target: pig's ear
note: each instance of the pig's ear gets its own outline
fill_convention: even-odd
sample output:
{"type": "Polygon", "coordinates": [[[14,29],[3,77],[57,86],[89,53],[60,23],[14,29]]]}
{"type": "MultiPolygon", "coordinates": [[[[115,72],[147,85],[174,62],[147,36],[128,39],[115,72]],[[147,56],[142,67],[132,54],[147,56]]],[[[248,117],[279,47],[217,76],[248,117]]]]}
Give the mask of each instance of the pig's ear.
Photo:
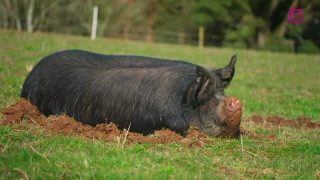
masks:
{"type": "Polygon", "coordinates": [[[224,68],[219,69],[215,71],[215,73],[218,77],[220,81],[217,85],[218,87],[222,88],[226,88],[230,83],[234,75],[235,71],[235,66],[237,58],[237,57],[235,54],[231,59],[229,65],[224,68]]]}
{"type": "Polygon", "coordinates": [[[214,87],[212,86],[213,82],[212,76],[211,75],[208,71],[201,67],[197,67],[197,73],[199,76],[197,79],[196,91],[194,95],[195,95],[195,99],[197,103],[197,104],[201,104],[206,101],[213,95],[214,91],[214,87]]]}
{"type": "Polygon", "coordinates": [[[196,81],[189,89],[185,97],[185,101],[186,103],[190,103],[195,107],[203,103],[209,99],[210,99],[210,96],[213,96],[214,91],[213,90],[214,88],[213,83],[212,76],[208,71],[203,68],[198,66],[196,70],[198,77],[196,81]]]}

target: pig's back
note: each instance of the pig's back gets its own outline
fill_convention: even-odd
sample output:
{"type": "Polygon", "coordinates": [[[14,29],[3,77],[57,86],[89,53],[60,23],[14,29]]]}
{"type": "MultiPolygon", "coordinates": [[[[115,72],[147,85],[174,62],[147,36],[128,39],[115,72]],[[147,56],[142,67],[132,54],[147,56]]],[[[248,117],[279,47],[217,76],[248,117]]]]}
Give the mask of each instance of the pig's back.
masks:
{"type": "Polygon", "coordinates": [[[127,55],[109,55],[96,53],[80,50],[66,50],[64,51],[56,52],[46,57],[38,63],[39,65],[43,64],[56,66],[65,65],[71,65],[73,66],[78,65],[82,66],[86,65],[87,67],[96,68],[104,68],[102,69],[109,68],[137,68],[152,67],[171,66],[176,68],[187,69],[194,71],[196,67],[196,65],[183,61],[176,60],[172,60],[157,58],[141,56],[127,55]]]}
{"type": "Polygon", "coordinates": [[[77,50],[70,50],[55,53],[45,58],[35,67],[27,78],[23,86],[21,96],[25,98],[29,98],[31,102],[37,106],[40,111],[46,115],[64,113],[83,123],[93,125],[106,122],[114,122],[122,128],[127,127],[130,123],[133,131],[144,132],[150,129],[159,129],[163,126],[163,122],[170,116],[183,113],[181,108],[186,90],[195,82],[197,77],[196,70],[197,66],[190,63],[146,57],[136,56],[106,55],[77,50]],[[141,131],[141,127],[146,129],[141,131]]]}

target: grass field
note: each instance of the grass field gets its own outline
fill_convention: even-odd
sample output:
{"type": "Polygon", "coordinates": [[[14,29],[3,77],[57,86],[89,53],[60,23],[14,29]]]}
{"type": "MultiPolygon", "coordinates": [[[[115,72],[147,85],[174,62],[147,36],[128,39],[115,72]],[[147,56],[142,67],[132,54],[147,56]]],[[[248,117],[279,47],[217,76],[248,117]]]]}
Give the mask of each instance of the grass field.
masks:
{"type": "MultiPolygon", "coordinates": [[[[273,140],[265,139],[253,139],[247,136],[243,136],[243,152],[240,147],[241,139],[214,139],[213,145],[206,145],[202,148],[190,149],[178,143],[166,145],[134,144],[123,148],[114,143],[62,136],[49,136],[44,133],[33,133],[29,131],[16,130],[12,127],[0,127],[0,179],[15,177],[37,179],[66,179],[80,178],[115,179],[185,179],[242,178],[287,178],[316,179],[320,178],[320,130],[304,130],[282,127],[266,129],[250,123],[241,125],[258,134],[266,136],[275,133],[277,137],[273,140]]],[[[227,95],[237,96],[242,102],[244,106],[244,113],[243,118],[248,118],[253,115],[272,116],[278,115],[293,119],[302,116],[310,117],[315,121],[320,121],[320,55],[314,55],[277,53],[258,51],[211,48],[199,49],[195,47],[163,44],[147,44],[143,42],[128,42],[110,39],[99,39],[92,41],[87,37],[39,33],[29,34],[10,31],[0,31],[0,111],[19,100],[19,96],[22,84],[28,73],[28,69],[32,68],[41,58],[56,51],[67,49],[81,49],[110,54],[131,54],[173,59],[180,59],[201,65],[208,68],[226,66],[233,54],[238,54],[238,61],[236,67],[236,73],[232,83],[226,91],[227,95]]]]}

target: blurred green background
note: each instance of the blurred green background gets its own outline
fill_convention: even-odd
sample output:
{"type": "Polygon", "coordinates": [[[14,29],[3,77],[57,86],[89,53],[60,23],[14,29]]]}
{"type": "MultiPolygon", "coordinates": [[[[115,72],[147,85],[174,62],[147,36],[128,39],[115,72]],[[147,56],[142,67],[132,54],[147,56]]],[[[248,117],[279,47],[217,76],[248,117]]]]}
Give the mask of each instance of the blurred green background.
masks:
{"type": "Polygon", "coordinates": [[[40,31],[84,35],[90,35],[92,28],[93,7],[98,6],[98,26],[97,31],[98,37],[110,37],[120,39],[159,42],[198,45],[200,28],[204,29],[203,42],[204,46],[214,46],[247,49],[254,49],[286,52],[307,53],[320,53],[320,0],[83,0],[79,1],[65,0],[1,0],[0,5],[0,29],[15,29],[19,31],[40,31]],[[289,23],[289,9],[303,9],[303,23],[289,23]]]}

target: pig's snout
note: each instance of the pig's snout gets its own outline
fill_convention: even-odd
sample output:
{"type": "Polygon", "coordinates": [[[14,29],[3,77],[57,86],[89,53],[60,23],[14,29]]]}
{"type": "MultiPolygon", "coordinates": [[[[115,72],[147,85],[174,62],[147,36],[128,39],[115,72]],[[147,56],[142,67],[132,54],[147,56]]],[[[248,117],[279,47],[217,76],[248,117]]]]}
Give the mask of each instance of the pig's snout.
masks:
{"type": "Polygon", "coordinates": [[[230,98],[226,98],[227,100],[226,104],[228,111],[233,112],[235,112],[242,109],[242,104],[241,106],[240,100],[236,99],[238,98],[232,97],[230,98]]]}
{"type": "Polygon", "coordinates": [[[224,101],[224,110],[225,114],[227,117],[227,124],[228,124],[233,127],[237,126],[240,124],[242,113],[242,105],[240,101],[240,100],[235,97],[226,97],[224,101]]]}

